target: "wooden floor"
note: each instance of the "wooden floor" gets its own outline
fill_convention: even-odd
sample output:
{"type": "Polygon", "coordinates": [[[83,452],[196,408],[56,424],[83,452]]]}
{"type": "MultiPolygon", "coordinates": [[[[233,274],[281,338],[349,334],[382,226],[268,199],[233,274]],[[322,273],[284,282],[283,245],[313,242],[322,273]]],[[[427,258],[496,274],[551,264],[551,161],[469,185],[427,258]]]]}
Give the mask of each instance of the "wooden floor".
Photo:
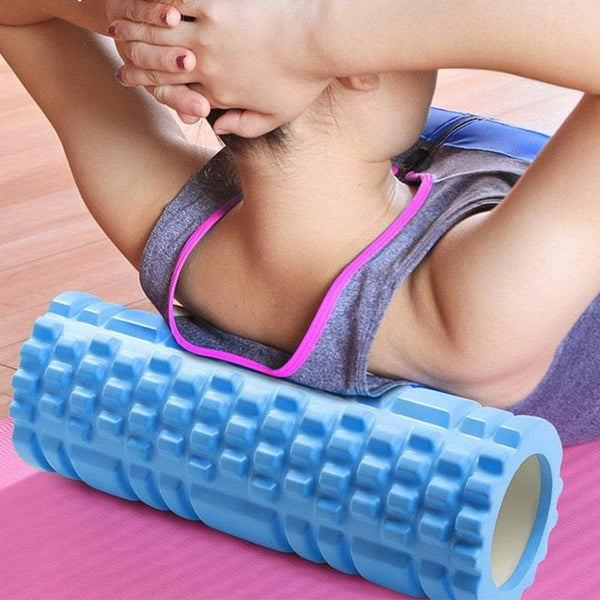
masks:
{"type": "MultiPolygon", "coordinates": [[[[0,56],[0,418],[7,416],[11,393],[10,380],[18,366],[20,345],[29,337],[34,319],[44,313],[51,299],[64,290],[81,290],[96,294],[106,300],[137,308],[152,310],[139,285],[136,272],[111,244],[87,212],[79,196],[57,137],[42,114],[0,56]]],[[[556,130],[581,97],[580,93],[504,74],[472,70],[446,70],[440,74],[434,105],[451,109],[467,111],[501,119],[552,134],[556,130]]],[[[188,128],[191,139],[212,141],[204,129],[188,128]]]]}

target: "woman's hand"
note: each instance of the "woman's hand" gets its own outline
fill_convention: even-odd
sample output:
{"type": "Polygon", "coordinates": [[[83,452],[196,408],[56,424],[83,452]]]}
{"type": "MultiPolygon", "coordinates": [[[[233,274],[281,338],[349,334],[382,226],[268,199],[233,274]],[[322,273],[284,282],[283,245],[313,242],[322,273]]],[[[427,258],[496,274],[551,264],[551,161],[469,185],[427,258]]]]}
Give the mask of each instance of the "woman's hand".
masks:
{"type": "Polygon", "coordinates": [[[126,19],[131,21],[153,25],[160,27],[174,27],[178,25],[181,19],[181,14],[177,8],[166,3],[155,2],[151,0],[103,0],[103,8],[108,24],[119,19],[126,19]]]}
{"type": "MultiPolygon", "coordinates": [[[[139,68],[146,68],[165,73],[184,73],[192,71],[196,65],[196,58],[193,52],[185,48],[177,47],[159,47],[139,42],[134,46],[130,43],[116,41],[116,47],[125,64],[134,64],[139,68]]],[[[121,20],[125,20],[159,28],[168,29],[178,26],[181,20],[181,14],[177,8],[164,3],[142,0],[103,0],[103,9],[108,23],[121,20]]],[[[147,84],[145,88],[161,102],[177,109],[182,120],[189,123],[194,122],[201,116],[208,116],[211,107],[204,98],[184,85],[155,87],[147,84]],[[191,119],[188,114],[196,115],[191,119]]],[[[114,36],[113,25],[106,27],[104,33],[114,36]]],[[[116,75],[119,80],[121,71],[116,75]]]]}
{"type": "Polygon", "coordinates": [[[0,24],[6,25],[23,26],[45,22],[54,18],[60,19],[86,29],[105,34],[110,23],[118,19],[127,19],[160,27],[174,27],[181,21],[181,13],[169,3],[160,4],[160,0],[107,0],[77,1],[67,2],[63,0],[12,0],[8,2],[0,2],[0,24]]]}
{"type": "Polygon", "coordinates": [[[206,100],[214,108],[230,109],[215,123],[214,129],[218,134],[233,133],[245,137],[256,137],[296,118],[324,91],[334,77],[320,56],[317,2],[313,0],[288,0],[281,2],[265,0],[163,0],[184,15],[196,18],[193,22],[182,22],[174,28],[168,29],[129,20],[117,20],[111,26],[110,33],[119,43],[129,62],[119,72],[119,79],[124,86],[157,86],[154,91],[159,100],[193,119],[205,115],[206,100]],[[163,47],[189,48],[195,55],[195,64],[186,60],[183,69],[173,67],[172,50],[163,47]],[[194,84],[192,92],[185,84],[194,84]]]}

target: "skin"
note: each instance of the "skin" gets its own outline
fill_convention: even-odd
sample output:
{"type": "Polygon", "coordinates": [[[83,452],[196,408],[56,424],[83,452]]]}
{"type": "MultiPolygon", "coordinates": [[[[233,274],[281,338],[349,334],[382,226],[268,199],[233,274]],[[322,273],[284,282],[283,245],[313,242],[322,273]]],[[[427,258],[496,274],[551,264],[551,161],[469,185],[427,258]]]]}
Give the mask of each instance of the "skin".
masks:
{"type": "MultiPolygon", "coordinates": [[[[514,21],[489,22],[475,10],[473,36],[479,40],[481,26],[493,30],[504,23],[506,39],[493,54],[474,43],[468,49],[477,54],[477,64],[485,69],[485,57],[502,70],[548,76],[548,81],[570,83],[587,93],[573,112],[502,204],[491,212],[472,216],[452,229],[398,290],[378,331],[369,359],[370,372],[412,379],[499,406],[511,405],[537,384],[560,341],[599,292],[600,270],[596,258],[600,239],[600,209],[597,202],[600,117],[595,39],[590,34],[579,48],[584,31],[568,32],[552,41],[579,54],[568,54],[565,65],[540,55],[527,65],[524,41],[544,37],[544,23],[525,13],[518,16],[527,32],[519,52],[514,50],[514,21]],[[552,306],[553,310],[539,311],[538,306],[552,306]]],[[[416,190],[389,175],[389,157],[409,147],[421,131],[435,84],[435,69],[411,69],[364,80],[345,74],[337,79],[290,123],[290,147],[283,159],[258,151],[239,165],[245,200],[202,241],[202,252],[193,253],[178,290],[178,298],[187,307],[232,332],[293,351],[332,278],[404,208],[416,190]]],[[[56,22],[39,25],[2,28],[0,50],[58,130],[86,204],[117,245],[136,265],[144,242],[161,209],[207,157],[186,144],[167,116],[136,90],[116,87],[113,76],[117,58],[98,37],[56,22]],[[68,100],[74,80],[86,93],[85,103],[68,100]],[[111,147],[110,156],[94,156],[94,172],[86,168],[96,148],[111,147]]],[[[453,63],[469,31],[461,30],[438,40],[450,57],[440,63],[453,63]]],[[[413,43],[411,26],[401,33],[413,43]]],[[[246,78],[242,88],[256,86],[246,78]]]]}
{"type": "Polygon", "coordinates": [[[208,159],[214,153],[188,143],[176,122],[167,111],[142,90],[126,90],[115,83],[114,73],[120,62],[112,41],[57,20],[21,27],[0,26],[0,52],[46,115],[59,136],[81,195],[91,213],[108,236],[134,266],[138,267],[145,242],[164,205],[208,159]],[[72,93],[74,82],[77,86],[77,94],[72,93]]]}
{"type": "Polygon", "coordinates": [[[419,0],[291,0],[281,3],[264,0],[164,0],[197,19],[195,23],[182,23],[176,30],[162,31],[126,20],[115,21],[119,38],[134,48],[136,39],[158,45],[181,45],[194,51],[198,57],[197,66],[189,76],[157,70],[143,72],[129,64],[124,70],[124,81],[130,85],[169,83],[170,87],[164,94],[165,101],[176,107],[180,84],[197,82],[199,91],[215,105],[238,109],[216,122],[217,130],[253,137],[292,120],[314,101],[332,78],[365,73],[440,69],[449,67],[499,70],[596,94],[600,93],[596,58],[600,49],[599,37],[600,13],[594,0],[558,1],[550,4],[541,0],[533,0],[517,5],[509,0],[490,2],[483,0],[436,0],[425,3],[419,0]]]}
{"type": "MultiPolygon", "coordinates": [[[[141,0],[86,0],[82,2],[75,0],[41,0],[34,2],[30,0],[0,1],[0,24],[18,26],[42,23],[53,18],[57,18],[89,30],[108,35],[111,23],[119,19],[123,19],[165,29],[173,28],[181,22],[181,14],[177,9],[166,4],[141,0]]],[[[166,72],[177,73],[191,72],[196,66],[195,54],[184,48],[173,46],[160,48],[141,43],[132,48],[127,44],[116,44],[122,58],[130,65],[130,58],[136,59],[136,65],[141,68],[150,67],[166,72]]],[[[176,97],[179,103],[184,104],[189,113],[195,114],[194,120],[209,114],[210,106],[207,100],[186,86],[178,86],[176,97]]],[[[146,85],[146,90],[157,97],[158,101],[163,101],[168,88],[146,85]]],[[[118,63],[115,67],[115,74],[121,69],[118,63]]]]}
{"type": "MultiPolygon", "coordinates": [[[[488,214],[475,215],[452,229],[420,267],[421,294],[413,296],[414,319],[421,322],[412,331],[421,337],[395,336],[394,349],[385,356],[377,340],[370,356],[383,374],[420,373],[421,381],[439,380],[449,389],[502,406],[519,399],[534,388],[548,368],[558,344],[599,292],[600,270],[596,260],[600,235],[600,205],[597,201],[600,118],[600,73],[598,69],[600,14],[594,1],[544,3],[540,0],[517,4],[505,0],[491,3],[480,0],[422,2],[414,0],[353,0],[350,11],[347,0],[309,0],[277,4],[264,0],[253,0],[242,5],[232,0],[173,1],[173,5],[197,18],[196,23],[151,37],[150,27],[119,20],[117,37],[135,47],[135,40],[151,40],[155,44],[181,43],[203,57],[189,76],[148,72],[130,64],[123,69],[124,85],[141,85],[151,76],[154,84],[171,84],[165,100],[176,107],[178,83],[199,82],[197,90],[229,111],[215,125],[219,131],[252,137],[299,115],[329,77],[368,72],[429,70],[448,67],[498,70],[583,91],[582,100],[499,208],[488,214]],[[427,366],[445,361],[457,368],[427,366]],[[471,371],[465,383],[464,369],[471,371]]],[[[403,302],[394,300],[380,329],[393,336],[395,323],[410,322],[403,302]]]]}

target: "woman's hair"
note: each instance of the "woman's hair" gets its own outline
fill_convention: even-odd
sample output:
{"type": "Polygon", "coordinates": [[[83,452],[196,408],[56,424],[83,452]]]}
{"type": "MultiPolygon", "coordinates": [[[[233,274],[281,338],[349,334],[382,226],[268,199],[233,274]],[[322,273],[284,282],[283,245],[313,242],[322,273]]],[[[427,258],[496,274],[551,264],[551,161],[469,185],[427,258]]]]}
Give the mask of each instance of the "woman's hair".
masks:
{"type": "MultiPolygon", "coordinates": [[[[287,135],[285,126],[276,129],[266,134],[256,138],[245,138],[231,134],[219,136],[225,145],[202,170],[198,180],[206,194],[213,198],[225,201],[241,192],[242,188],[238,172],[238,164],[241,159],[253,153],[266,151],[277,158],[282,158],[286,148],[287,135]]],[[[213,109],[206,119],[212,127],[216,121],[225,111],[221,109],[213,109]]]]}
{"type": "MultiPolygon", "coordinates": [[[[261,136],[254,138],[245,138],[231,134],[220,136],[226,147],[231,151],[231,155],[237,158],[244,158],[251,153],[266,152],[282,166],[284,163],[283,158],[294,142],[293,129],[288,125],[283,125],[261,136]]],[[[315,127],[324,127],[326,132],[333,123],[337,123],[335,101],[332,87],[328,86],[324,91],[322,98],[326,105],[322,107],[319,115],[311,114],[311,124],[315,127]]],[[[224,109],[212,109],[206,120],[212,126],[227,111],[224,109]]]]}
{"type": "MultiPolygon", "coordinates": [[[[242,158],[250,152],[254,152],[258,150],[267,150],[276,155],[284,151],[286,144],[286,134],[283,126],[276,129],[256,138],[245,138],[232,134],[222,135],[220,137],[226,146],[235,157],[242,158]]],[[[227,111],[220,109],[212,109],[207,120],[212,127],[217,119],[227,111]]]]}

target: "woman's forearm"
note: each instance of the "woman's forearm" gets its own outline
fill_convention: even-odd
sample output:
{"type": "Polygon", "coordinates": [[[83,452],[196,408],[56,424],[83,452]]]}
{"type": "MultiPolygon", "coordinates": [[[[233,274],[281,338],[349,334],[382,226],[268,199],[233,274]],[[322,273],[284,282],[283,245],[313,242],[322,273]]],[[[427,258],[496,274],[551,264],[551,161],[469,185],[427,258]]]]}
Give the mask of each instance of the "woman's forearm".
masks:
{"type": "Polygon", "coordinates": [[[318,11],[317,39],[332,72],[340,75],[373,72],[407,70],[430,70],[444,68],[479,68],[506,72],[600,95],[600,9],[597,0],[529,0],[525,2],[510,0],[348,0],[316,0],[320,5],[318,11]]]}
{"type": "Polygon", "coordinates": [[[47,0],[6,0],[0,4],[0,24],[17,26],[30,25],[47,21],[56,18],[69,22],[80,27],[101,33],[106,33],[109,23],[109,19],[106,14],[104,0],[47,0]]]}

